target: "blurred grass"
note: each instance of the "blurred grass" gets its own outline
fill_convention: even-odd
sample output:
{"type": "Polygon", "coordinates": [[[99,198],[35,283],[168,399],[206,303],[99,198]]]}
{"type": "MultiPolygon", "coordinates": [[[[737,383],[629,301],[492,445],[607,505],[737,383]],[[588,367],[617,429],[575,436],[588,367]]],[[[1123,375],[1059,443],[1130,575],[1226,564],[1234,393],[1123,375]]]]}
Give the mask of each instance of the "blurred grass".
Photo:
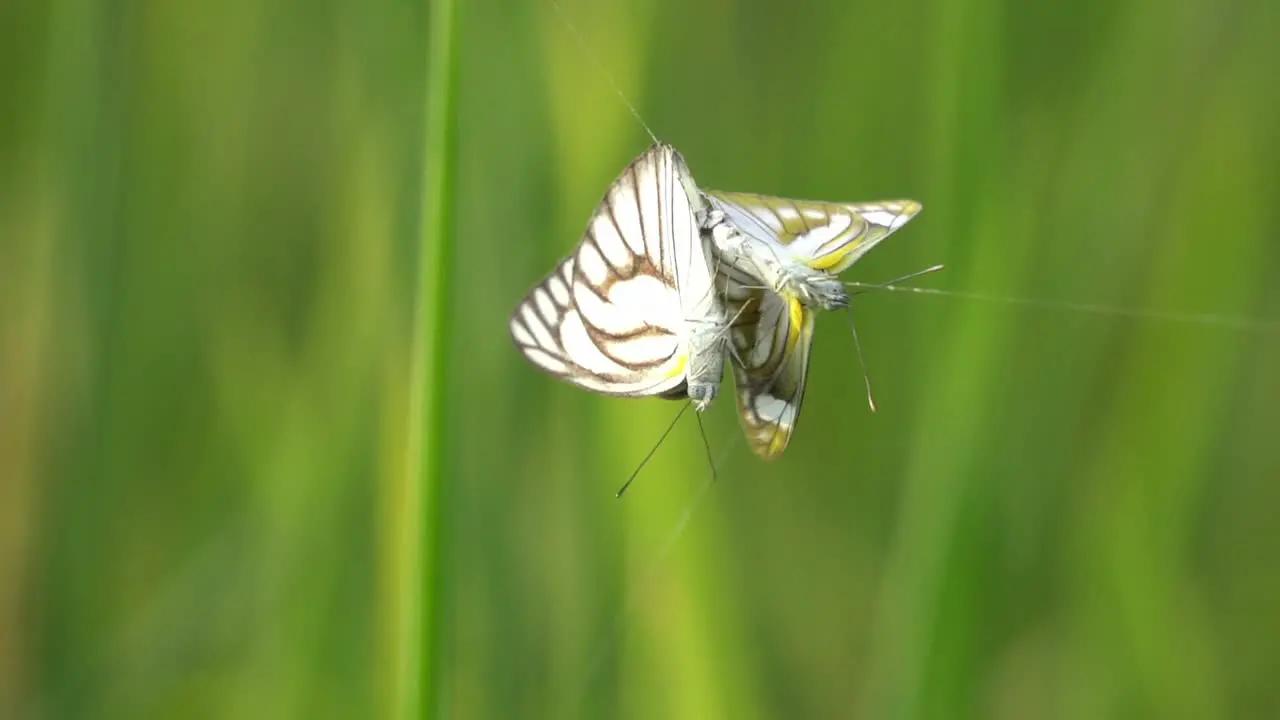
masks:
{"type": "Polygon", "coordinates": [[[397,718],[436,718],[442,710],[441,654],[445,596],[443,552],[447,537],[447,516],[444,507],[449,479],[446,459],[448,411],[447,388],[450,379],[446,351],[453,335],[448,303],[452,295],[453,189],[456,102],[457,10],[453,0],[433,0],[430,13],[430,53],[427,69],[425,127],[420,237],[411,358],[410,417],[407,426],[409,453],[403,511],[410,513],[401,542],[409,544],[391,562],[403,576],[398,585],[404,597],[396,615],[404,619],[398,627],[397,718]]]}
{"type": "Polygon", "coordinates": [[[457,4],[450,47],[425,3],[58,1],[0,6],[0,615],[0,718],[385,717],[422,689],[417,713],[461,717],[1213,718],[1277,716],[1279,491],[1280,341],[1276,334],[908,295],[862,296],[855,311],[881,411],[868,415],[844,318],[822,317],[802,427],[780,462],[758,464],[741,443],[727,393],[705,418],[721,474],[674,545],[668,536],[708,476],[700,438],[687,417],[621,503],[612,494],[676,413],[675,403],[610,401],[549,380],[522,361],[506,335],[506,316],[524,292],[572,247],[607,184],[649,141],[592,60],[593,54],[658,135],[680,147],[703,185],[816,199],[919,198],[926,211],[849,274],[873,282],[943,261],[930,285],[989,294],[1279,319],[1280,86],[1273,82],[1280,6],[1258,0],[838,3],[640,0],[457,4]],[[415,286],[443,329],[415,362],[415,286]],[[453,52],[457,97],[427,75],[424,54],[453,52]],[[411,451],[413,398],[424,400],[421,456],[411,451]],[[405,554],[415,512],[423,512],[421,556],[405,554]],[[416,456],[436,484],[408,485],[416,456]],[[414,394],[411,371],[426,373],[433,399],[414,394]],[[425,651],[415,672],[405,649],[425,651]]]}

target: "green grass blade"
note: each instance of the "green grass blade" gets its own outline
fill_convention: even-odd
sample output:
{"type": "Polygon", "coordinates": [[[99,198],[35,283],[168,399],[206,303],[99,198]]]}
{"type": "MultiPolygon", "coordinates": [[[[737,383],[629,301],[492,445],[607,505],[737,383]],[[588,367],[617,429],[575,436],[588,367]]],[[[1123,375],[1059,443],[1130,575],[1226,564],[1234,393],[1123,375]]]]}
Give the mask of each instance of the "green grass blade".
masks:
{"type": "Polygon", "coordinates": [[[405,535],[410,548],[403,554],[406,598],[402,606],[402,640],[397,679],[398,718],[431,718],[441,701],[441,681],[438,660],[441,643],[442,560],[442,501],[444,490],[445,361],[450,333],[447,301],[450,294],[452,178],[455,144],[454,106],[456,101],[457,7],[453,0],[437,0],[430,5],[419,261],[414,313],[414,331],[407,470],[409,520],[405,535]]]}

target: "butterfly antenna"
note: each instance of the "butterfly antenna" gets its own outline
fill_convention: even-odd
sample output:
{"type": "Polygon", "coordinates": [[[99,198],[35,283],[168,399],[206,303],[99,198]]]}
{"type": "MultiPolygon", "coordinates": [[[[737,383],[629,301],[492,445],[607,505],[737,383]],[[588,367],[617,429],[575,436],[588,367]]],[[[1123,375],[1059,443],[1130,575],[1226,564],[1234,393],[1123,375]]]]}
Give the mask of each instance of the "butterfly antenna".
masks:
{"type": "Polygon", "coordinates": [[[639,465],[633,472],[617,492],[615,497],[621,498],[649,460],[650,460],[665,440],[685,411],[690,407],[691,403],[684,403],[679,411],[663,433],[657,442],[650,450],[639,465]]]}
{"type": "Polygon", "coordinates": [[[707,459],[711,472],[711,482],[715,482],[718,476],[716,467],[709,442],[700,413],[694,413],[697,420],[699,431],[703,441],[707,459]]]}
{"type": "Polygon", "coordinates": [[[660,143],[658,138],[623,92],[605,66],[602,60],[593,51],[583,36],[569,18],[568,14],[562,7],[557,0],[550,0],[551,4],[560,15],[585,53],[595,64],[599,72],[606,80],[622,102],[651,138],[655,144],[660,143]]]}
{"type": "Polygon", "coordinates": [[[873,395],[871,383],[861,348],[851,307],[848,310],[849,321],[861,370],[863,375],[867,398],[870,409],[873,413],[877,410],[873,395]]]}
{"type": "Polygon", "coordinates": [[[854,281],[843,283],[848,286],[858,288],[852,295],[864,294],[867,290],[874,289],[893,289],[897,284],[945,269],[945,265],[939,264],[891,280],[885,283],[873,284],[854,281]]]}

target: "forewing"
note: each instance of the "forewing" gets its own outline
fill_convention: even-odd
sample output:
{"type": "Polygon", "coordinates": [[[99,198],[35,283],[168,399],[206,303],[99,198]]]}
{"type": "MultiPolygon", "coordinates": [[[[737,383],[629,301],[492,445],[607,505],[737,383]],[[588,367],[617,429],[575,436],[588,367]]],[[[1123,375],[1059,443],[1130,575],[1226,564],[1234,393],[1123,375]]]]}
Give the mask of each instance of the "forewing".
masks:
{"type": "Polygon", "coordinates": [[[625,396],[669,395],[684,383],[689,361],[688,336],[684,322],[689,312],[686,283],[702,283],[709,289],[704,294],[715,300],[697,226],[685,187],[687,171],[671,146],[655,145],[629,165],[611,186],[594,213],[576,252],[528,294],[511,318],[510,328],[514,342],[532,363],[558,377],[595,392],[625,396]]]}
{"type": "Polygon", "coordinates": [[[748,193],[704,191],[708,197],[738,229],[758,239],[786,246],[794,258],[811,268],[839,275],[881,241],[911,220],[922,209],[920,203],[909,200],[900,200],[865,203],[839,203],[799,200],[748,193]]]}
{"type": "Polygon", "coordinates": [[[734,369],[739,419],[751,449],[762,459],[771,460],[782,453],[794,432],[803,400],[814,330],[814,311],[795,299],[785,300],[772,292],[754,291],[741,304],[731,303],[731,310],[740,311],[731,332],[734,349],[732,364],[734,369]]]}

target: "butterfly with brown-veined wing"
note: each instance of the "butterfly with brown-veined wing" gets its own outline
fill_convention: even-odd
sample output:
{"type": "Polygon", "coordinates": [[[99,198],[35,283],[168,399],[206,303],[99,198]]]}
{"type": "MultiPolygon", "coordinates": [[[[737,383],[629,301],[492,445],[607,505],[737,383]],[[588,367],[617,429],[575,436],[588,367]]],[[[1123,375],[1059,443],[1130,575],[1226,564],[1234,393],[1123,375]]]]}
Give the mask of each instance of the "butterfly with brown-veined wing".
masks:
{"type": "Polygon", "coordinates": [[[670,145],[655,143],[620,174],[595,210],[584,235],[574,252],[527,294],[510,318],[509,330],[516,345],[531,363],[557,377],[594,392],[614,396],[679,398],[686,395],[700,412],[714,399],[721,383],[729,318],[715,287],[715,271],[709,245],[710,233],[703,233],[697,218],[708,213],[707,199],[697,188],[681,155],[670,145]]]}
{"type": "Polygon", "coordinates": [[[700,217],[722,264],[718,281],[729,311],[737,316],[730,333],[739,418],[753,452],[767,461],[781,455],[793,434],[803,400],[813,340],[815,309],[835,309],[848,306],[848,294],[837,276],[920,212],[920,203],[908,200],[867,203],[839,203],[797,200],[747,193],[704,191],[711,208],[700,217]]]}

